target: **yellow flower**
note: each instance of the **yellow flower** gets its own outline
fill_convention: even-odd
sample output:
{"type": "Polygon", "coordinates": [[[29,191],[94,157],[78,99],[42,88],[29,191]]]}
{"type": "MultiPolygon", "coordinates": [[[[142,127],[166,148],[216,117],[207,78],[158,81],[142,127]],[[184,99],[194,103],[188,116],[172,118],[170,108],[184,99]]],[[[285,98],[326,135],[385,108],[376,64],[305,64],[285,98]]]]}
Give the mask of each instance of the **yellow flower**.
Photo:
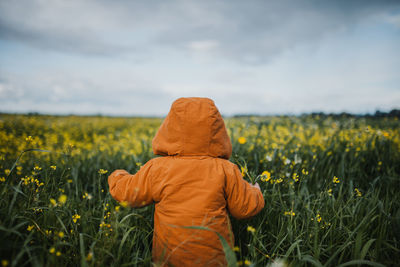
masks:
{"type": "Polygon", "coordinates": [[[52,255],[55,251],[55,248],[53,247],[52,246],[49,250],[49,251],[52,255]]]}
{"type": "Polygon", "coordinates": [[[297,173],[293,173],[292,177],[295,182],[298,182],[299,180],[299,175],[297,173]]]}
{"type": "Polygon", "coordinates": [[[105,174],[109,171],[107,170],[101,169],[97,172],[100,174],[105,174]]]}
{"type": "Polygon", "coordinates": [[[362,195],[362,193],[357,189],[359,188],[355,188],[356,195],[359,197],[363,196],[362,195]]]}
{"type": "Polygon", "coordinates": [[[68,179],[67,181],[68,183],[72,183],[73,180],[72,179],[68,179]]]}
{"type": "Polygon", "coordinates": [[[285,211],[284,214],[286,216],[293,216],[291,217],[295,216],[295,212],[291,211],[285,211]]]}
{"type": "Polygon", "coordinates": [[[236,245],[233,249],[233,251],[238,252],[240,251],[239,247],[237,246],[236,245]]]}
{"type": "Polygon", "coordinates": [[[0,177],[0,182],[5,182],[6,179],[4,177],[0,177]]]}
{"type": "Polygon", "coordinates": [[[120,205],[123,207],[127,207],[128,206],[128,202],[127,201],[124,201],[120,202],[120,205]]]}
{"type": "Polygon", "coordinates": [[[34,225],[29,225],[27,228],[28,231],[32,231],[34,227],[34,225]]]}
{"type": "Polygon", "coordinates": [[[36,165],[34,168],[34,171],[40,171],[42,168],[36,165]]]}
{"type": "Polygon", "coordinates": [[[316,217],[316,221],[317,219],[318,223],[320,223],[322,219],[319,213],[318,215],[317,213],[316,217]]]}
{"type": "Polygon", "coordinates": [[[115,209],[116,212],[119,212],[120,210],[120,206],[116,206],[115,209]]]}
{"type": "Polygon", "coordinates": [[[93,253],[91,252],[90,251],[86,257],[86,261],[91,261],[93,256],[93,253]]]}
{"type": "Polygon", "coordinates": [[[28,136],[28,137],[24,139],[28,142],[32,142],[33,140],[32,136],[28,136]]]}
{"type": "Polygon", "coordinates": [[[255,233],[255,231],[256,231],[254,227],[250,226],[248,226],[247,229],[248,232],[255,233]]]}
{"type": "Polygon", "coordinates": [[[63,238],[65,234],[63,234],[65,233],[60,231],[58,234],[59,237],[62,238],[63,238]]]}
{"type": "Polygon", "coordinates": [[[50,169],[56,170],[57,167],[53,165],[49,167],[52,168],[50,169]]]}
{"type": "Polygon", "coordinates": [[[271,179],[271,173],[269,171],[265,171],[262,173],[262,177],[263,176],[265,177],[261,180],[267,182],[271,179]]]}
{"type": "Polygon", "coordinates": [[[246,138],[244,137],[240,137],[239,136],[238,141],[240,144],[245,144],[246,142],[246,138]]]}
{"type": "Polygon", "coordinates": [[[246,167],[241,167],[241,174],[243,178],[247,172],[247,167],[245,166],[246,167]]]}
{"type": "Polygon", "coordinates": [[[252,263],[248,260],[245,260],[244,263],[245,265],[250,266],[251,264],[252,263]]]}
{"type": "Polygon", "coordinates": [[[2,260],[1,263],[2,263],[2,267],[7,267],[9,265],[9,261],[7,260],[2,260]]]}
{"type": "Polygon", "coordinates": [[[76,214],[72,216],[74,224],[75,223],[76,223],[79,218],[80,220],[81,216],[77,214],[76,214]]]}
{"type": "Polygon", "coordinates": [[[83,199],[87,198],[88,200],[92,199],[92,195],[86,192],[85,192],[83,196],[82,197],[83,199]]]}
{"type": "Polygon", "coordinates": [[[340,180],[335,176],[334,176],[332,181],[334,181],[332,182],[336,184],[340,183],[340,180]]]}
{"type": "Polygon", "coordinates": [[[57,251],[56,254],[56,256],[61,256],[63,254],[59,251],[57,251]]]}
{"type": "Polygon", "coordinates": [[[61,204],[65,204],[67,200],[67,196],[64,194],[62,194],[58,199],[58,200],[61,204]]]}
{"type": "Polygon", "coordinates": [[[50,202],[53,206],[57,206],[57,203],[55,199],[51,198],[50,197],[50,202]]]}
{"type": "Polygon", "coordinates": [[[328,195],[331,196],[332,196],[332,189],[331,188],[327,190],[328,195]]]}

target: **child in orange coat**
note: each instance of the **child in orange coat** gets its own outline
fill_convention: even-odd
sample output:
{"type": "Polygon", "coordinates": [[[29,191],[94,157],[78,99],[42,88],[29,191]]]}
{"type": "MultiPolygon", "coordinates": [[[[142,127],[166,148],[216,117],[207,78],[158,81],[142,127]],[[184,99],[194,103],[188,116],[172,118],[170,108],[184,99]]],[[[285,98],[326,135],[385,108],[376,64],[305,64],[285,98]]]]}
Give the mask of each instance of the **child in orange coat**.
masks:
{"type": "Polygon", "coordinates": [[[108,181],[111,195],[118,201],[126,201],[133,207],[141,207],[155,203],[153,246],[152,253],[153,261],[163,266],[225,266],[226,262],[224,252],[216,231],[220,234],[233,246],[234,242],[228,212],[234,217],[239,219],[254,216],[264,207],[264,199],[258,184],[252,185],[244,180],[237,166],[229,161],[232,148],[222,117],[211,99],[205,98],[180,98],[173,103],[170,111],[160,127],[152,143],[154,154],[162,156],[148,161],[137,173],[133,175],[124,170],[116,170],[108,177],[108,181]],[[190,228],[192,226],[199,226],[206,227],[212,231],[190,228]]]}

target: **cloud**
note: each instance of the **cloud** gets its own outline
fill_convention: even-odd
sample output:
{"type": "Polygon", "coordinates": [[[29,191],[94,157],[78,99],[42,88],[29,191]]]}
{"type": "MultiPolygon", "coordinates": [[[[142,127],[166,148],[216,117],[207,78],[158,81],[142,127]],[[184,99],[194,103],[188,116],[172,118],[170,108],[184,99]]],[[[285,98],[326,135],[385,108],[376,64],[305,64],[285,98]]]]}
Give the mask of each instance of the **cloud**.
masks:
{"type": "Polygon", "coordinates": [[[118,55],[125,53],[153,55],[155,47],[167,47],[174,50],[208,53],[241,63],[256,64],[267,62],[283,51],[287,50],[306,42],[313,42],[335,31],[349,29],[360,20],[364,20],[373,15],[390,10],[400,5],[398,1],[255,1],[162,1],[60,1],[22,0],[20,1],[1,1],[0,6],[0,38],[21,42],[25,44],[44,49],[89,55],[118,55]]]}
{"type": "Polygon", "coordinates": [[[56,72],[52,73],[35,73],[30,75],[26,75],[21,80],[19,75],[15,75],[2,71],[0,77],[0,95],[1,111],[15,112],[38,111],[46,113],[79,114],[96,114],[98,113],[116,115],[159,115],[168,112],[168,103],[165,101],[172,101],[172,96],[165,92],[160,91],[156,84],[136,77],[131,77],[129,86],[125,85],[120,77],[108,77],[100,81],[95,77],[66,73],[60,74],[56,72]]]}

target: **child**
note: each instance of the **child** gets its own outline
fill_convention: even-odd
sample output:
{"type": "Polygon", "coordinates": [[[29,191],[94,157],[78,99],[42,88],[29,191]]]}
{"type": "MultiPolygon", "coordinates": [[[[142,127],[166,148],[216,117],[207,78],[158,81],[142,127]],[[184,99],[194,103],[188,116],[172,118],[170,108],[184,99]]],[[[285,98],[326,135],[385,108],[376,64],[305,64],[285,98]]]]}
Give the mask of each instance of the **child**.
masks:
{"type": "Polygon", "coordinates": [[[152,143],[154,154],[163,156],[148,161],[136,174],[132,175],[124,170],[116,170],[108,177],[108,181],[111,195],[118,201],[126,201],[133,207],[141,207],[155,203],[154,226],[152,260],[162,266],[226,266],[224,251],[216,232],[220,233],[233,247],[234,242],[228,212],[234,217],[239,219],[254,216],[264,207],[264,200],[258,184],[252,185],[244,180],[237,166],[229,161],[232,148],[222,117],[211,99],[205,98],[180,98],[173,103],[170,111],[160,127],[152,143]],[[194,228],[190,226],[208,227],[211,231],[194,228]]]}

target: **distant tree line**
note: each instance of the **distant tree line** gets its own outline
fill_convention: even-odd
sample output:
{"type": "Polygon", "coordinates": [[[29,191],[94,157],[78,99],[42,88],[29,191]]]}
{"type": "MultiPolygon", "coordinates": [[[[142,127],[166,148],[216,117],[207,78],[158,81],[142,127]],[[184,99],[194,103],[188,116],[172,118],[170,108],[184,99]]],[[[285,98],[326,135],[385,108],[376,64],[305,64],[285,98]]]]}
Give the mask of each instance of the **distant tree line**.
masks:
{"type": "MultiPolygon", "coordinates": [[[[344,118],[359,117],[374,118],[395,117],[400,118],[400,109],[393,109],[388,112],[383,112],[378,110],[373,114],[355,114],[346,112],[336,113],[328,113],[320,112],[304,113],[299,116],[308,116],[324,118],[325,117],[344,118]]],[[[103,114],[91,114],[83,115],[85,114],[80,115],[76,114],[62,115],[55,115],[36,112],[20,113],[15,113],[1,112],[0,110],[0,115],[4,115],[8,114],[11,115],[15,115],[20,114],[18,115],[37,116],[61,116],[59,117],[68,116],[74,116],[97,117],[119,117],[121,116],[111,116],[103,114]]],[[[277,116],[284,117],[297,116],[293,114],[292,115],[286,114],[274,114],[268,115],[256,114],[252,114],[238,114],[233,116],[234,118],[253,117],[260,117],[277,116]]],[[[121,117],[147,117],[145,116],[131,116],[126,115],[121,117]]],[[[158,117],[156,116],[148,116],[151,117],[158,117]]]]}
{"type": "MultiPolygon", "coordinates": [[[[346,112],[336,113],[313,112],[311,113],[304,113],[299,116],[301,116],[324,117],[344,118],[359,117],[374,118],[395,117],[400,118],[400,110],[398,109],[394,109],[389,112],[383,112],[379,110],[378,110],[373,114],[355,114],[346,112]]],[[[238,114],[233,116],[233,117],[237,118],[248,117],[259,117],[264,115],[256,114],[238,114]]],[[[284,117],[295,116],[293,115],[281,115],[278,114],[270,116],[279,116],[284,117]]]]}

